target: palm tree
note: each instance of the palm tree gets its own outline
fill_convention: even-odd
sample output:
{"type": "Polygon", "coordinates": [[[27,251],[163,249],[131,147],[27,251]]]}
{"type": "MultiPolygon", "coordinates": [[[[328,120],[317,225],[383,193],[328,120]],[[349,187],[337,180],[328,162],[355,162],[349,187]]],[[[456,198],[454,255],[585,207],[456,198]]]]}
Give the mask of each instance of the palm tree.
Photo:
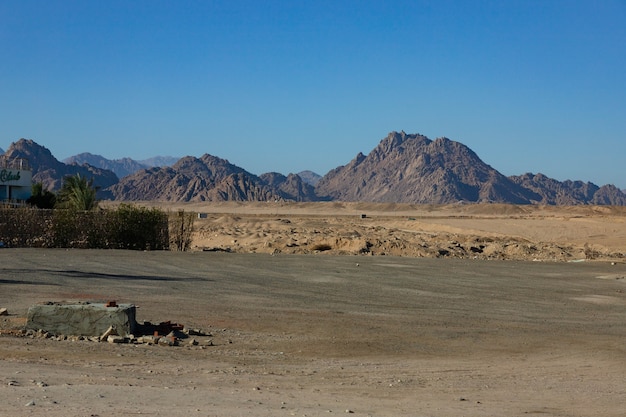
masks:
{"type": "Polygon", "coordinates": [[[89,180],[77,174],[74,176],[69,176],[65,177],[62,187],[58,193],[57,204],[60,208],[64,208],[82,211],[89,211],[95,209],[98,204],[96,197],[97,190],[93,185],[93,179],[89,180]]]}

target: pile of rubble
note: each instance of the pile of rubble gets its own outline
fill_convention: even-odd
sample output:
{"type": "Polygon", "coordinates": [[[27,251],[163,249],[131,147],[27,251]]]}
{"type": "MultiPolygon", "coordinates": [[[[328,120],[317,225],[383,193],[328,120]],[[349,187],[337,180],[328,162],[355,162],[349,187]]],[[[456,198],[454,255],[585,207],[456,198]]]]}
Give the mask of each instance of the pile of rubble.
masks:
{"type": "Polygon", "coordinates": [[[11,333],[14,335],[33,338],[43,338],[60,341],[79,341],[106,342],[116,344],[141,344],[165,346],[198,346],[202,347],[213,346],[212,333],[203,331],[199,329],[189,329],[179,324],[167,322],[163,322],[156,326],[148,322],[139,325],[140,329],[147,329],[158,328],[151,333],[153,334],[129,335],[118,335],[114,326],[110,326],[101,336],[56,335],[41,329],[36,330],[30,329],[21,330],[11,333]]]}

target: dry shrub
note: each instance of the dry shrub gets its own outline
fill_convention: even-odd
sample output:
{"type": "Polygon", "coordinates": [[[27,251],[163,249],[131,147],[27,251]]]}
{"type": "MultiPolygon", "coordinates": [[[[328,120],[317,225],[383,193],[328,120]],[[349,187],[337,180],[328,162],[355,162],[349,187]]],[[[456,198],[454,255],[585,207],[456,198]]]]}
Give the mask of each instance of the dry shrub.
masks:
{"type": "Polygon", "coordinates": [[[52,215],[51,210],[43,210],[27,208],[18,208],[2,207],[0,210],[0,241],[4,246],[19,247],[47,247],[47,243],[50,239],[50,228],[52,215]]]}
{"type": "Polygon", "coordinates": [[[183,209],[175,213],[170,213],[169,220],[170,249],[174,250],[185,251],[189,249],[191,244],[195,213],[185,213],[183,209]]]}
{"type": "Polygon", "coordinates": [[[159,209],[150,209],[122,204],[117,209],[104,210],[81,211],[64,209],[46,210],[31,208],[0,208],[0,242],[9,247],[76,248],[155,250],[169,249],[169,221],[168,214],[159,209]]]}

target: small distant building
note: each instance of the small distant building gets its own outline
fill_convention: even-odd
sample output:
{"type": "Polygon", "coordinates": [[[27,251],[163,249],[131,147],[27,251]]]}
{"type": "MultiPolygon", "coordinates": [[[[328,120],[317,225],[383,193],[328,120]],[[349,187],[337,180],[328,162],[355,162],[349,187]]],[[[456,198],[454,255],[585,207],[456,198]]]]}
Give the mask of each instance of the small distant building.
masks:
{"type": "Polygon", "coordinates": [[[24,203],[31,196],[32,190],[32,170],[26,158],[16,158],[10,160],[4,156],[0,156],[0,204],[18,205],[24,203]]]}

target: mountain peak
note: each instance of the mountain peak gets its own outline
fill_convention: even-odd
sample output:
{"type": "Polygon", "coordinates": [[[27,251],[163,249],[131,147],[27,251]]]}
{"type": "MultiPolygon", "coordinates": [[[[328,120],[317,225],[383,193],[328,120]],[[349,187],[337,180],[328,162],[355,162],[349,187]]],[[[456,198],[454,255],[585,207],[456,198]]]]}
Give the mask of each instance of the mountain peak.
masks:
{"type": "Polygon", "coordinates": [[[68,165],[57,160],[52,154],[49,149],[36,143],[33,139],[21,139],[12,143],[5,154],[10,159],[19,157],[28,159],[30,165],[33,169],[33,181],[42,183],[45,189],[54,190],[60,188],[64,177],[79,174],[84,177],[93,179],[95,186],[103,189],[117,182],[118,178],[114,172],[105,169],[101,169],[91,165],[68,165]]]}
{"type": "Polygon", "coordinates": [[[471,150],[463,145],[445,138],[440,138],[434,141],[421,134],[407,134],[403,132],[391,132],[377,147],[365,157],[358,157],[345,167],[332,171],[320,180],[316,188],[319,195],[327,195],[335,199],[350,201],[425,203],[454,203],[458,201],[468,201],[475,202],[484,200],[520,203],[528,202],[522,189],[479,159],[471,150]]]}

